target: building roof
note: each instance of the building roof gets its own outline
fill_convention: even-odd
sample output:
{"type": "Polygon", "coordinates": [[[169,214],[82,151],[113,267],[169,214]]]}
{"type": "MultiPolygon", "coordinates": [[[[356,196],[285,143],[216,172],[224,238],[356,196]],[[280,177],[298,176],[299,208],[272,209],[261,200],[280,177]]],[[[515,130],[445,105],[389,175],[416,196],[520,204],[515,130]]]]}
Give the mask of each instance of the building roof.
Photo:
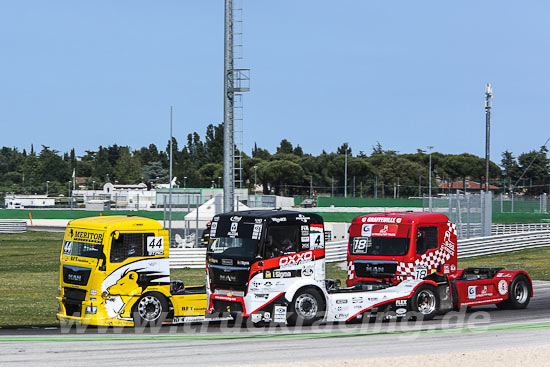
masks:
{"type": "MultiPolygon", "coordinates": [[[[439,186],[440,189],[455,189],[464,190],[464,181],[460,180],[457,181],[441,183],[439,186]]],[[[485,184],[481,184],[478,182],[473,181],[469,180],[466,180],[466,189],[475,190],[481,190],[485,189],[485,184]]],[[[500,189],[500,188],[494,185],[489,184],[489,189],[492,190],[496,190],[500,189]]]]}

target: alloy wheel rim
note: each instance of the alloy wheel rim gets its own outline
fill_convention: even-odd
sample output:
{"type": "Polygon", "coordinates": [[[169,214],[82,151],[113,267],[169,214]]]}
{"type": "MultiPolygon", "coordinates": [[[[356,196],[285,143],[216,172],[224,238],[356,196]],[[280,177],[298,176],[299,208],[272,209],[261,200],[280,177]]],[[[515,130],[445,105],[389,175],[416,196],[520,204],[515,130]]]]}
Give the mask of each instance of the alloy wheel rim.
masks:
{"type": "Polygon", "coordinates": [[[147,296],[142,298],[139,302],[138,307],[138,311],[141,318],[147,321],[153,321],[157,320],[160,316],[161,311],[162,307],[160,300],[155,297],[147,296]]]}
{"type": "Polygon", "coordinates": [[[312,295],[308,294],[301,294],[296,300],[295,304],[295,308],[297,312],[301,317],[306,318],[312,318],[317,315],[318,307],[317,301],[312,295]]]}
{"type": "Polygon", "coordinates": [[[436,299],[434,294],[430,291],[426,290],[422,290],[418,295],[418,301],[417,303],[419,312],[425,315],[430,314],[435,311],[436,305],[436,299]]]}

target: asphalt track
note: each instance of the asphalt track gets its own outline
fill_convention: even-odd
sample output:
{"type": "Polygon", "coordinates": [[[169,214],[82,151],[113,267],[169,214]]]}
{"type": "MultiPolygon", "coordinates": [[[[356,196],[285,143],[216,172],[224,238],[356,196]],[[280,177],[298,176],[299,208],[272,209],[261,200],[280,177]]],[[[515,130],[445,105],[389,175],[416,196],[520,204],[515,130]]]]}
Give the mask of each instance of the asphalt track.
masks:
{"type": "Polygon", "coordinates": [[[302,362],[306,365],[330,361],[340,364],[342,360],[416,355],[495,350],[517,347],[530,347],[550,344],[550,282],[535,282],[535,296],[526,310],[498,310],[494,307],[478,307],[468,311],[455,312],[440,316],[430,322],[379,322],[356,324],[327,324],[308,327],[247,328],[232,324],[166,326],[155,329],[114,329],[82,328],[22,329],[0,330],[0,365],[63,365],[80,366],[101,363],[111,366],[146,365],[185,365],[196,366],[262,364],[267,362],[276,365],[302,362]]]}

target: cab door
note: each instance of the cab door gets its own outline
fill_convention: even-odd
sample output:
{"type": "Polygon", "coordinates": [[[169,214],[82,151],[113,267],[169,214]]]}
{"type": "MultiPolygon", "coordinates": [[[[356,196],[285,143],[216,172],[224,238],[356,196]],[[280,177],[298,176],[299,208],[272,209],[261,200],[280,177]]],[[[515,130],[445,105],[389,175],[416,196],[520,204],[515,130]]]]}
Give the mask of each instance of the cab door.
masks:
{"type": "Polygon", "coordinates": [[[436,271],[438,266],[441,262],[439,251],[439,245],[442,234],[440,234],[440,227],[436,224],[423,224],[416,227],[415,252],[418,263],[414,269],[414,279],[423,279],[434,271],[436,271]]]}
{"type": "Polygon", "coordinates": [[[169,270],[168,248],[163,231],[154,230],[144,231],[113,231],[110,235],[108,249],[106,253],[106,276],[102,284],[102,292],[108,295],[105,305],[111,317],[115,315],[129,314],[131,305],[143,293],[154,290],[169,294],[170,275],[169,270]]]}

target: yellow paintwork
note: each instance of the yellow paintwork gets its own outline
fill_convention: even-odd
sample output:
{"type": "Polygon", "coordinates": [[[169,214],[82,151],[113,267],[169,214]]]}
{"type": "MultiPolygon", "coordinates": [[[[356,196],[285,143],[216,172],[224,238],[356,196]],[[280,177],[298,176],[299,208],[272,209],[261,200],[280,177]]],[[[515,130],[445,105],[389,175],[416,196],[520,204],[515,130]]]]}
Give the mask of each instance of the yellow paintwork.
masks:
{"type": "Polygon", "coordinates": [[[137,273],[133,271],[126,272],[119,277],[117,270],[129,264],[140,261],[140,271],[147,270],[143,264],[161,263],[168,268],[167,264],[169,252],[168,232],[155,220],[131,216],[100,216],[73,220],[68,224],[62,245],[60,260],[60,291],[58,296],[59,310],[56,317],[61,321],[75,320],[79,323],[102,326],[134,326],[131,313],[133,307],[143,293],[156,292],[163,294],[174,311],[174,317],[185,316],[204,316],[206,308],[206,296],[204,292],[197,292],[181,295],[171,295],[169,284],[146,285],[144,289],[137,284],[137,273]],[[154,233],[155,236],[164,238],[164,249],[163,254],[151,256],[131,257],[121,262],[110,262],[111,242],[115,231],[122,233],[154,233]],[[66,241],[76,240],[83,242],[102,245],[106,260],[76,256],[64,255],[63,246],[66,241]],[[82,316],[68,316],[63,300],[66,287],[87,291],[82,305],[82,316]],[[63,265],[73,266],[92,269],[87,285],[81,285],[65,283],[63,277],[63,265]],[[113,302],[114,298],[124,306],[116,313],[109,315],[106,303],[113,302]],[[110,275],[118,280],[105,291],[102,287],[110,275]],[[86,314],[86,306],[97,307],[97,314],[86,314]],[[105,270],[100,270],[101,264],[105,264],[105,270]]]}

